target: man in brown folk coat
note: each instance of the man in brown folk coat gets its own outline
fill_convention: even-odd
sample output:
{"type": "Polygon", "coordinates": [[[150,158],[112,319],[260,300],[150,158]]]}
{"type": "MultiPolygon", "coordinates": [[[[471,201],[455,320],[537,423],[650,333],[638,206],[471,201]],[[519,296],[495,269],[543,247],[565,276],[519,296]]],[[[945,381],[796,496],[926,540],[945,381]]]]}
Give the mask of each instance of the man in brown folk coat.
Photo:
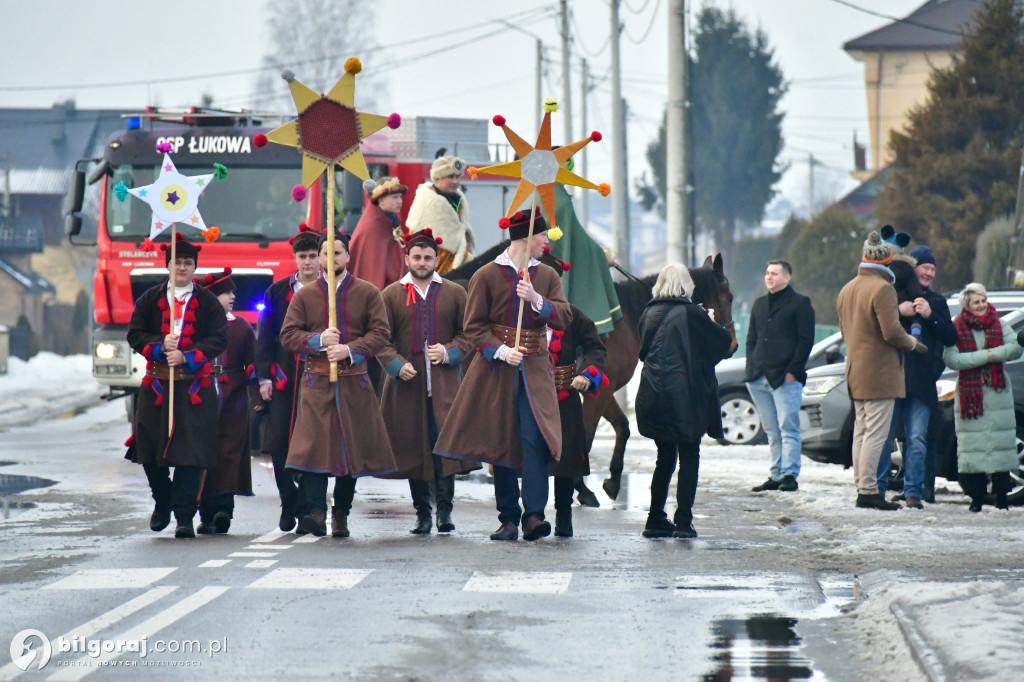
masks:
{"type": "Polygon", "coordinates": [[[143,465],[156,504],[149,523],[152,531],[160,531],[168,526],[172,510],[176,519],[176,538],[195,538],[193,525],[203,470],[214,464],[218,432],[218,409],[217,394],[211,380],[213,359],[225,349],[227,342],[227,321],[221,304],[213,294],[196,285],[193,279],[201,247],[186,241],[179,232],[175,260],[171,263],[169,245],[162,245],[170,274],[169,280],[144,292],[137,301],[130,320],[127,335],[128,344],[147,359],[146,374],[138,395],[138,404],[126,458],[143,465]],[[173,370],[175,385],[173,405],[168,397],[170,376],[173,370]],[[174,430],[169,434],[168,409],[174,411],[174,430]],[[174,309],[174,324],[171,328],[171,305],[174,309]],[[174,467],[173,482],[169,470],[174,467]]]}
{"type": "Polygon", "coordinates": [[[302,530],[320,536],[326,535],[326,493],[328,476],[336,477],[332,515],[332,536],[349,537],[347,517],[351,509],[356,477],[394,473],[396,468],[375,394],[366,374],[366,362],[388,343],[389,331],[385,309],[379,291],[369,283],[355,278],[345,270],[349,255],[345,236],[338,233],[335,242],[334,264],[328,262],[327,236],[323,234],[318,240],[321,270],[333,267],[337,280],[337,327],[328,327],[328,280],[323,273],[314,284],[302,288],[292,298],[281,330],[281,343],[286,348],[306,355],[295,425],[288,451],[287,468],[300,473],[307,503],[307,511],[300,524],[302,530]],[[330,382],[330,361],[338,361],[337,383],[330,382]]]}
{"type": "Polygon", "coordinates": [[[550,534],[551,526],[543,517],[548,497],[547,467],[550,459],[558,460],[561,453],[561,431],[558,404],[547,351],[546,327],[564,331],[572,319],[557,272],[537,260],[548,243],[546,224],[537,208],[533,237],[528,239],[530,212],[517,212],[511,220],[501,219],[512,241],[508,249],[476,273],[470,281],[465,326],[466,335],[479,351],[469,369],[433,451],[446,457],[494,464],[495,501],[502,526],[490,536],[492,540],[518,540],[518,525],[522,520],[525,540],[535,540],[550,534]],[[520,301],[524,301],[521,336],[516,346],[516,327],[520,301]],[[522,467],[522,510],[516,470],[522,467]],[[519,275],[528,260],[529,280],[519,275]]]}
{"type": "Polygon", "coordinates": [[[441,278],[436,272],[439,242],[429,228],[408,237],[405,260],[409,271],[402,279],[387,286],[382,294],[391,330],[390,343],[376,356],[388,375],[384,384],[381,408],[400,477],[408,478],[413,505],[417,513],[417,525],[411,532],[415,534],[429,534],[431,530],[431,483],[435,490],[438,532],[447,533],[455,529],[451,518],[454,488],[454,474],[475,466],[433,455],[433,447],[457,393],[461,377],[460,364],[472,346],[462,331],[467,295],[465,289],[441,278]]]}

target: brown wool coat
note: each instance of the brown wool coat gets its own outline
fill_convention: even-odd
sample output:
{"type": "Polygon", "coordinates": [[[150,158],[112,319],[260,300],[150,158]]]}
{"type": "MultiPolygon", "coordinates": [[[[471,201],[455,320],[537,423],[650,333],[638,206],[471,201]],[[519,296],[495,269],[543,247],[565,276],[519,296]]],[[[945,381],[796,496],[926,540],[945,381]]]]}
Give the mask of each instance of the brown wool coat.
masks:
{"type": "MultiPolygon", "coordinates": [[[[381,409],[398,469],[397,474],[388,477],[427,480],[434,480],[432,447],[429,432],[425,347],[438,343],[444,344],[449,354],[448,363],[430,366],[431,388],[430,403],[438,430],[444,425],[461,382],[461,360],[473,347],[462,331],[467,299],[466,289],[446,280],[441,283],[431,283],[426,300],[414,291],[414,305],[407,305],[408,296],[407,289],[397,281],[383,290],[382,295],[391,330],[391,340],[376,357],[387,372],[382,395],[381,409]],[[396,376],[405,362],[410,362],[418,374],[405,382],[396,376]]],[[[456,460],[443,459],[444,475],[473,470],[477,465],[456,460]]]]}
{"type": "Polygon", "coordinates": [[[208,471],[204,480],[201,492],[201,501],[210,500],[220,495],[253,495],[251,477],[249,404],[252,399],[254,406],[260,402],[258,384],[248,375],[255,356],[256,337],[251,325],[244,319],[237,317],[228,321],[227,348],[215,361],[223,370],[216,378],[219,397],[220,415],[216,462],[208,471]]]}
{"type": "MultiPolygon", "coordinates": [[[[355,477],[393,472],[396,468],[383,421],[373,388],[366,374],[339,376],[335,385],[327,377],[305,371],[302,378],[294,429],[288,451],[287,468],[296,471],[355,477]]],[[[385,346],[389,337],[389,328],[380,292],[372,285],[345,272],[337,291],[337,317],[341,341],[366,362],[385,346]]],[[[309,343],[328,326],[328,300],[326,280],[322,274],[315,283],[306,286],[294,295],[287,311],[281,333],[281,345],[294,352],[316,355],[321,352],[309,343]]]]}
{"type": "Polygon", "coordinates": [[[837,299],[837,310],[842,334],[846,344],[846,379],[850,398],[858,400],[894,399],[905,397],[904,371],[901,351],[914,349],[915,341],[900,325],[896,292],[888,275],[879,269],[861,266],[856,277],[844,286],[837,299]]]}
{"type": "MultiPolygon", "coordinates": [[[[520,467],[523,459],[516,418],[516,395],[519,373],[523,371],[532,412],[555,461],[561,456],[561,426],[550,358],[547,353],[524,358],[521,370],[502,361],[492,361],[493,352],[502,344],[489,330],[492,323],[515,328],[520,298],[515,291],[519,278],[513,268],[492,262],[482,267],[470,280],[465,325],[465,334],[478,350],[464,379],[434,451],[445,457],[483,462],[508,467],[520,467]]],[[[538,264],[530,268],[532,283],[551,310],[550,317],[541,319],[527,303],[524,307],[523,328],[544,331],[546,325],[558,330],[565,330],[571,321],[571,313],[558,276],[548,265],[538,264]]]]}

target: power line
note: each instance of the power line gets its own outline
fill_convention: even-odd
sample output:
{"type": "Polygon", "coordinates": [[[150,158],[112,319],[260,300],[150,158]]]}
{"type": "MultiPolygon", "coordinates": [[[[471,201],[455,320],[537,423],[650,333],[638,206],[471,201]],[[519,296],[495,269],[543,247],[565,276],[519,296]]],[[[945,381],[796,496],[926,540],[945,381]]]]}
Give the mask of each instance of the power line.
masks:
{"type": "Polygon", "coordinates": [[[657,3],[649,24],[642,37],[638,40],[634,40],[627,29],[623,31],[627,38],[631,42],[638,45],[643,43],[649,35],[655,24],[656,23],[660,7],[660,0],[657,0],[657,3]]]}
{"type": "Polygon", "coordinates": [[[954,31],[940,27],[932,26],[905,18],[901,18],[895,17],[861,7],[845,0],[831,0],[833,2],[861,12],[870,15],[896,22],[903,23],[921,28],[959,37],[963,37],[963,33],[958,31],[954,31]]]}
{"type": "Polygon", "coordinates": [[[583,33],[580,29],[575,17],[575,13],[570,13],[570,17],[574,30],[575,43],[590,57],[595,57],[600,55],[607,49],[610,44],[611,39],[611,35],[609,34],[605,41],[597,51],[590,51],[584,44],[580,37],[583,33]]]}

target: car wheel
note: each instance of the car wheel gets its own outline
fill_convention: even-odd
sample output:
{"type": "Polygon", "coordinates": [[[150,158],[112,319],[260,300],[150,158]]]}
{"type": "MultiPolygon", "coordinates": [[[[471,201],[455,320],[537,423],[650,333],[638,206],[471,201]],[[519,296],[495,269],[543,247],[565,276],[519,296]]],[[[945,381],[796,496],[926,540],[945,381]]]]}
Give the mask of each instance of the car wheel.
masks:
{"type": "Polygon", "coordinates": [[[1024,422],[1018,421],[1016,427],[1016,446],[1018,458],[1018,467],[1014,470],[1010,470],[1011,485],[1011,489],[1007,497],[1009,504],[1020,505],[1024,504],[1024,422]]]}
{"type": "Polygon", "coordinates": [[[766,443],[767,437],[762,427],[758,411],[752,399],[746,391],[737,390],[724,393],[720,396],[720,406],[724,437],[717,439],[720,444],[727,445],[752,445],[766,443]]]}

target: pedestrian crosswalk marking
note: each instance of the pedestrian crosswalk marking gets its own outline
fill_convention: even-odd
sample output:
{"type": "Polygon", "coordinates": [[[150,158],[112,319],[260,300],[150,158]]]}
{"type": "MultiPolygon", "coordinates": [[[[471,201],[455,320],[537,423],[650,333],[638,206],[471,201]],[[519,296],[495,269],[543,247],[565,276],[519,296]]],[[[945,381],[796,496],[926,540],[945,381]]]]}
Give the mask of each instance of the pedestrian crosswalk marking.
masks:
{"type": "Polygon", "coordinates": [[[145,587],[165,577],[177,569],[174,567],[157,568],[88,569],[81,570],[55,583],[48,585],[43,589],[128,589],[145,587]]]}
{"type": "Polygon", "coordinates": [[[299,536],[295,538],[292,542],[293,544],[304,543],[310,543],[317,542],[320,538],[320,537],[310,534],[307,535],[299,536]]]}
{"type": "Polygon", "coordinates": [[[531,572],[509,571],[476,571],[464,587],[462,591],[473,592],[500,593],[525,593],[546,594],[565,593],[568,589],[572,576],[572,572],[531,572]]]}
{"type": "Polygon", "coordinates": [[[251,561],[244,566],[247,568],[268,568],[277,563],[277,560],[271,559],[258,559],[251,561]]]}
{"type": "Polygon", "coordinates": [[[229,559],[220,559],[216,560],[209,560],[199,565],[200,568],[219,568],[225,566],[232,561],[229,559]]]}
{"type": "Polygon", "coordinates": [[[286,533],[278,530],[279,531],[273,531],[262,536],[256,538],[251,541],[253,544],[268,543],[272,543],[281,538],[292,534],[286,533]]]}
{"type": "Polygon", "coordinates": [[[243,548],[247,551],[254,550],[272,551],[276,552],[286,550],[291,548],[291,545],[282,545],[260,544],[253,544],[243,548]]]}
{"type": "Polygon", "coordinates": [[[277,555],[277,552],[272,552],[241,551],[235,552],[229,554],[230,557],[247,558],[258,558],[273,557],[277,555]]]}
{"type": "Polygon", "coordinates": [[[308,568],[278,568],[247,586],[251,588],[289,589],[309,589],[313,590],[334,589],[350,589],[372,573],[372,569],[330,569],[308,568]]]}

